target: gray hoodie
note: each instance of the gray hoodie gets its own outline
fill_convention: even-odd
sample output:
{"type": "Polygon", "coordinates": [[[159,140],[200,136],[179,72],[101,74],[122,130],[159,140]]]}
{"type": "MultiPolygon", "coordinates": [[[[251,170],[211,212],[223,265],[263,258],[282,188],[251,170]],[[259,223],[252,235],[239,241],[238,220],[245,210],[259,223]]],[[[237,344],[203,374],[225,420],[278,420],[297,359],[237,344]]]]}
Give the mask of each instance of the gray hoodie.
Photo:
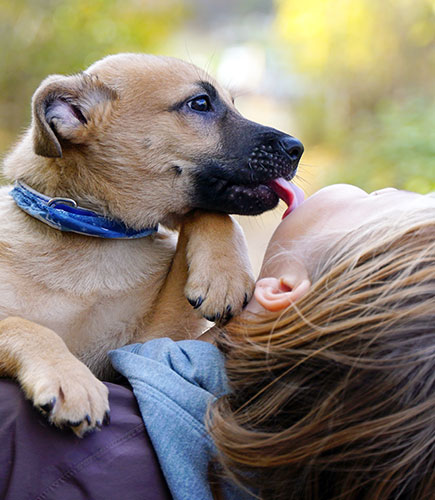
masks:
{"type": "MultiPolygon", "coordinates": [[[[216,347],[211,344],[201,341],[190,340],[175,342],[167,338],[149,341],[144,344],[133,344],[111,352],[110,357],[114,368],[128,379],[133,388],[145,424],[171,493],[175,500],[213,500],[208,481],[208,464],[217,451],[205,428],[204,419],[208,406],[213,400],[226,392],[227,388],[223,356],[216,347]]],[[[222,486],[227,500],[241,500],[253,497],[234,487],[227,484],[222,486]]]]}

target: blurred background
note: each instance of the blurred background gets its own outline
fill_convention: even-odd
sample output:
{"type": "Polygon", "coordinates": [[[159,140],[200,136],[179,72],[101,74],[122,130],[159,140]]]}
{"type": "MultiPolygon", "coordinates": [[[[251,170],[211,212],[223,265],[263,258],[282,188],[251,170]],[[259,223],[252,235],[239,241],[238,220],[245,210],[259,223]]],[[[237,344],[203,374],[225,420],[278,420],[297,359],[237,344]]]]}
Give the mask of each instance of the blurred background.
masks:
{"type": "MultiPolygon", "coordinates": [[[[389,185],[423,193],[435,190],[435,0],[218,0],[0,0],[0,155],[4,155],[29,122],[31,96],[41,80],[50,73],[68,74],[80,71],[106,54],[127,51],[151,52],[183,58],[209,71],[235,94],[237,107],[248,118],[278,128],[299,138],[305,145],[305,152],[296,182],[309,194],[323,185],[339,182],[354,183],[369,191],[389,185]]],[[[240,218],[248,237],[254,268],[258,269],[264,247],[285,208],[281,206],[273,212],[256,218],[240,218]]]]}

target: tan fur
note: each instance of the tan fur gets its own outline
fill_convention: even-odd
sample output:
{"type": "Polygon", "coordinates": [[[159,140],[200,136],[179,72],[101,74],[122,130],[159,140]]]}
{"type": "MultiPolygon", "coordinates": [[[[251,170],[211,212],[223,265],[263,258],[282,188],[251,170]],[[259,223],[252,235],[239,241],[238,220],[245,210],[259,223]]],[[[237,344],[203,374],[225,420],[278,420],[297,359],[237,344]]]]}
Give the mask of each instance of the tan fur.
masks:
{"type": "MultiPolygon", "coordinates": [[[[194,211],[190,205],[191,188],[189,170],[199,156],[211,154],[221,147],[218,135],[212,126],[205,130],[169,111],[170,106],[196,92],[198,79],[210,81],[210,77],[191,65],[174,59],[134,54],[125,54],[107,58],[90,67],[85,74],[48,77],[33,96],[33,124],[4,162],[4,174],[12,180],[22,180],[45,195],[73,197],[80,205],[121,220],[131,227],[140,228],[161,224],[157,235],[135,240],[106,240],[57,231],[32,218],[20,210],[9,195],[10,186],[0,189],[0,334],[0,374],[16,377],[35,406],[47,410],[51,421],[58,426],[70,425],[78,435],[101,425],[108,408],[106,388],[91,372],[102,378],[110,375],[107,351],[135,341],[167,335],[177,338],[196,337],[204,329],[204,317],[224,312],[229,305],[236,314],[252,291],[253,279],[241,230],[230,216],[194,211]],[[47,107],[54,99],[79,105],[88,122],[47,120],[47,107]],[[205,299],[197,313],[185,298],[202,295],[205,299]],[[175,258],[177,234],[171,230],[184,223],[175,258]],[[183,175],[175,175],[173,164],[183,167],[183,175]]],[[[225,102],[232,106],[229,94],[213,82],[225,102]]]]}

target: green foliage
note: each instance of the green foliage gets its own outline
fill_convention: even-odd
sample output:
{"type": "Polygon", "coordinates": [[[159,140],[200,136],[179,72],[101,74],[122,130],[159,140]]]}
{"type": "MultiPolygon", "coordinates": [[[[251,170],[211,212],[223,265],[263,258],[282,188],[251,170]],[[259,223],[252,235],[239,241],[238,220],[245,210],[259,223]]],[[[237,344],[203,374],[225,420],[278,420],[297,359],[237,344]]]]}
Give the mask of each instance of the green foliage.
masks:
{"type": "Polygon", "coordinates": [[[388,185],[423,192],[435,189],[435,105],[434,101],[435,61],[435,0],[304,0],[276,0],[277,8],[276,24],[280,39],[285,45],[288,55],[287,64],[290,69],[303,75],[307,83],[307,92],[295,107],[307,149],[314,146],[334,154],[338,164],[326,176],[326,182],[351,182],[370,190],[388,185]]]}
{"type": "MultiPolygon", "coordinates": [[[[282,69],[298,75],[305,84],[291,104],[299,137],[305,142],[307,157],[314,148],[320,157],[333,158],[333,166],[325,175],[322,182],[352,182],[370,190],[389,185],[424,192],[435,189],[435,108],[433,89],[435,78],[435,0],[274,0],[276,7],[275,25],[265,43],[278,54],[282,69]]],[[[83,70],[94,61],[110,53],[132,51],[165,53],[164,42],[195,16],[195,0],[45,0],[0,0],[0,154],[4,152],[29,121],[31,96],[42,79],[53,73],[68,74],[83,70]]],[[[256,0],[248,4],[233,6],[236,11],[246,11],[269,4],[271,0],[256,0]]],[[[204,26],[202,40],[216,44],[204,26]]],[[[217,15],[226,3],[216,2],[213,8],[217,15]]]]}
{"type": "Polygon", "coordinates": [[[379,106],[375,113],[366,113],[360,116],[353,130],[346,133],[336,141],[341,151],[341,160],[336,168],[325,176],[328,182],[346,182],[358,185],[366,190],[371,191],[387,186],[391,186],[412,191],[423,192],[435,191],[435,102],[429,103],[423,100],[411,100],[403,104],[389,102],[379,106]]]}
{"type": "Polygon", "coordinates": [[[52,73],[69,74],[83,70],[94,61],[110,53],[129,51],[156,51],[184,18],[185,11],[181,0],[170,0],[163,2],[146,0],[0,0],[0,44],[2,53],[0,60],[0,152],[16,134],[18,129],[28,122],[30,111],[29,103],[31,95],[43,78],[52,73]]]}
{"type": "Polygon", "coordinates": [[[429,90],[433,87],[428,78],[434,75],[435,51],[435,5],[433,0],[304,0],[276,0],[278,11],[276,25],[280,36],[287,45],[292,67],[316,78],[319,87],[334,87],[335,91],[355,101],[354,105],[372,103],[385,95],[385,91],[401,89],[417,84],[429,90]]]}

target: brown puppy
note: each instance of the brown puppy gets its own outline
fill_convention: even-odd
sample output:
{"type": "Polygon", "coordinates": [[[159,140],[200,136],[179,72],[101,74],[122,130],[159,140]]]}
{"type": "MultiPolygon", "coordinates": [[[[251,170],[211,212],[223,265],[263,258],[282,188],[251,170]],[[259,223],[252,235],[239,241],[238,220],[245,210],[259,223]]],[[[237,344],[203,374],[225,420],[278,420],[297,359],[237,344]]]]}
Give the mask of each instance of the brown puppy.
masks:
{"type": "MultiPolygon", "coordinates": [[[[234,108],[230,94],[199,69],[180,60],[137,54],[123,54],[102,59],[80,75],[48,77],[33,96],[33,124],[4,162],[4,175],[46,196],[72,199],[81,207],[117,221],[133,232],[160,225],[159,231],[139,239],[106,239],[57,230],[21,210],[9,194],[10,186],[0,189],[0,318],[0,374],[16,377],[29,398],[57,425],[70,425],[78,435],[101,425],[108,411],[106,387],[94,376],[106,377],[111,373],[106,356],[108,349],[170,333],[173,338],[196,337],[205,326],[200,314],[211,320],[222,320],[239,311],[252,291],[252,277],[243,236],[237,224],[225,213],[258,214],[275,206],[279,198],[267,183],[278,177],[289,179],[294,175],[303,149],[299,141],[273,129],[247,121],[234,108]],[[182,226],[176,253],[177,236],[172,230],[182,226]]],[[[72,202],[51,200],[46,204],[65,208],[72,202]]]]}

